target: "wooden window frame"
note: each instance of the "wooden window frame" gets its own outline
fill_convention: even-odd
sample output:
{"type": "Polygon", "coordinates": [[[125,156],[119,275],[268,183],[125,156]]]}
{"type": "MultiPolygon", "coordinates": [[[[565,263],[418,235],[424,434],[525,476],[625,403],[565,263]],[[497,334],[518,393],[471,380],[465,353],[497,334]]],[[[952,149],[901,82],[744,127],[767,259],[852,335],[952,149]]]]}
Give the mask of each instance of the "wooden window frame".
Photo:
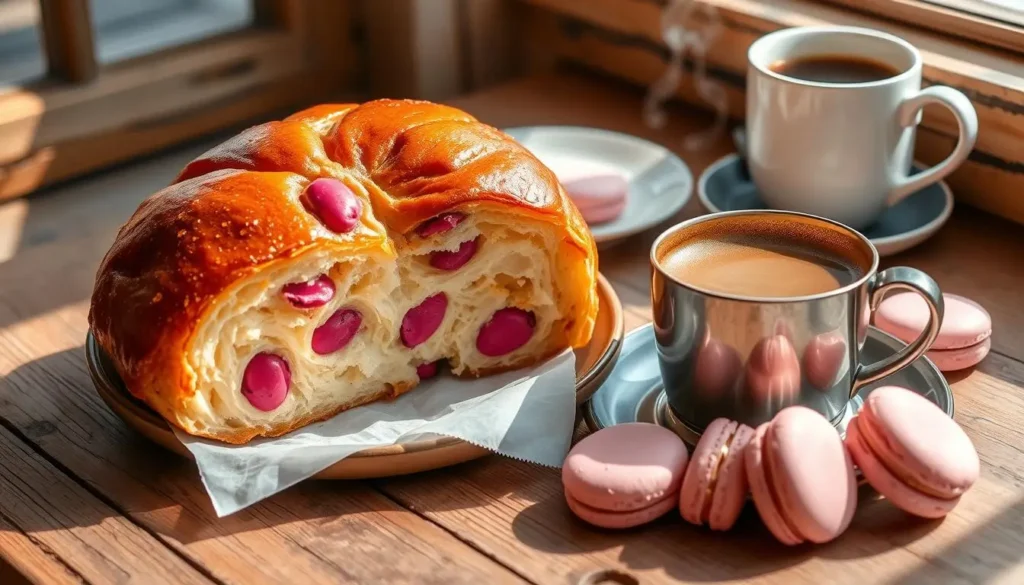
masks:
{"type": "Polygon", "coordinates": [[[955,36],[984,44],[1009,50],[1024,55],[1024,27],[984,16],[974,14],[919,0],[824,0],[828,2],[852,10],[866,13],[921,27],[941,34],[955,36]]]}
{"type": "Polygon", "coordinates": [[[45,79],[0,94],[0,200],[23,195],[41,187],[292,106],[350,93],[357,61],[352,39],[350,2],[307,2],[303,0],[254,0],[255,27],[98,68],[86,0],[41,0],[41,15],[49,72],[45,79]]]}
{"type": "MultiPolygon", "coordinates": [[[[961,90],[973,101],[979,117],[979,139],[968,160],[947,178],[957,200],[1024,224],[1024,100],[1024,59],[1013,51],[986,46],[850,10],[822,0],[692,0],[716,9],[721,25],[720,33],[707,52],[707,74],[719,81],[727,97],[729,115],[737,120],[745,117],[746,52],[750,44],[761,35],[784,27],[827,24],[863,26],[895,33],[918,47],[924,60],[924,85],[945,84],[961,90]]],[[[661,38],[660,15],[668,0],[516,0],[522,11],[524,45],[530,71],[543,71],[566,61],[647,87],[664,73],[669,53],[661,38]]],[[[958,134],[955,119],[941,108],[927,108],[919,127],[915,156],[925,164],[936,164],[950,152],[958,134]]],[[[693,63],[684,63],[685,76],[675,95],[684,101],[706,107],[690,78],[693,63]]],[[[694,11],[696,22],[706,21],[700,11],[694,11]]]]}

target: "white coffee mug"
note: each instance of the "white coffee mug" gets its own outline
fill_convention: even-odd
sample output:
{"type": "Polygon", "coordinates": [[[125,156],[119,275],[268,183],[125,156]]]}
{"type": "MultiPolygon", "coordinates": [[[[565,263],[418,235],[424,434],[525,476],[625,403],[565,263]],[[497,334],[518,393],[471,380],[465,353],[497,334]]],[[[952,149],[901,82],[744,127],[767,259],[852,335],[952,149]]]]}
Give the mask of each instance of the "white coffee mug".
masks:
{"type": "Polygon", "coordinates": [[[869,29],[849,27],[797,27],[771,33],[755,41],[748,50],[747,107],[747,155],[751,175],[768,206],[826,217],[859,230],[870,225],[886,208],[927,185],[939,181],[964,161],[977,140],[977,114],[966,95],[947,86],[931,86],[922,90],[922,59],[914,46],[896,36],[869,29]],[[802,80],[773,71],[773,64],[817,56],[859,58],[884,64],[899,72],[885,79],[859,83],[832,83],[802,80]],[[959,127],[959,141],[951,154],[940,164],[911,176],[916,126],[920,121],[923,106],[936,102],[952,110],[959,127]]]}

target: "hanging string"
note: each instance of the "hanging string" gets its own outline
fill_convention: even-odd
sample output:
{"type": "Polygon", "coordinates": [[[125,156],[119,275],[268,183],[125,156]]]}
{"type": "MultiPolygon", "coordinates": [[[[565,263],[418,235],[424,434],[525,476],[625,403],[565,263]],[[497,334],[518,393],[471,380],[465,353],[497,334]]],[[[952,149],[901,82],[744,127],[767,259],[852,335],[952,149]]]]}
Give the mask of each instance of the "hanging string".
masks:
{"type": "Polygon", "coordinates": [[[684,149],[692,151],[704,149],[719,138],[726,126],[728,118],[728,107],[725,89],[721,84],[707,76],[707,49],[721,33],[722,25],[717,10],[705,3],[693,0],[671,0],[662,12],[660,21],[662,39],[669,50],[669,60],[665,71],[661,77],[653,82],[649,88],[643,106],[643,116],[646,123],[653,128],[663,128],[667,120],[665,105],[675,94],[683,78],[684,69],[688,54],[691,62],[695,90],[701,101],[715,111],[715,119],[711,126],[684,136],[682,144],[684,149]],[[688,24],[699,19],[703,21],[703,26],[688,29],[688,24]]]}

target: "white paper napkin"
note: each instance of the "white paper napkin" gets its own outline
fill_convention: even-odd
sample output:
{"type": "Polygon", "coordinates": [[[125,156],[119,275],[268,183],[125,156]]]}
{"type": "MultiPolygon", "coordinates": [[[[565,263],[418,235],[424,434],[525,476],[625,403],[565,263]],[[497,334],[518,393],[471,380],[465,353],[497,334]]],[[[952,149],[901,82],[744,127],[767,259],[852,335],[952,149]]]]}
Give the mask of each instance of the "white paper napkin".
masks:
{"type": "Polygon", "coordinates": [[[560,467],[570,446],[575,416],[575,355],[568,350],[538,366],[474,380],[462,380],[444,376],[426,382],[396,400],[365,405],[275,439],[258,439],[240,447],[198,438],[176,431],[177,436],[193,455],[218,517],[228,515],[270,496],[318,472],[360,450],[444,435],[459,438],[503,455],[543,465],[560,467]]]}

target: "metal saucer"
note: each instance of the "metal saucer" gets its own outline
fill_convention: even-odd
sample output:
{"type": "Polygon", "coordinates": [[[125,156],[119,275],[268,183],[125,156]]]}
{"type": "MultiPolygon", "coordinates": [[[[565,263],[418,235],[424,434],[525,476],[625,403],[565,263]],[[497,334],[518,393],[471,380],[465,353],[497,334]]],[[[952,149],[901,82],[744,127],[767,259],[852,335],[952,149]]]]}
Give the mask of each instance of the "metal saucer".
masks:
{"type": "MultiPolygon", "coordinates": [[[[679,420],[668,406],[660,375],[652,325],[648,324],[632,331],[625,337],[619,359],[608,378],[592,397],[585,407],[584,418],[592,432],[608,426],[630,422],[647,422],[659,424],[674,431],[692,448],[699,441],[700,432],[679,420]]],[[[920,393],[936,404],[952,418],[954,411],[954,401],[952,392],[945,378],[931,361],[923,356],[905,369],[861,390],[848,405],[843,414],[836,422],[837,430],[845,437],[846,426],[863,404],[864,398],[875,388],[886,385],[898,385],[920,393]]],[[[867,363],[885,358],[904,346],[903,342],[871,326],[861,357],[867,363]]]]}

